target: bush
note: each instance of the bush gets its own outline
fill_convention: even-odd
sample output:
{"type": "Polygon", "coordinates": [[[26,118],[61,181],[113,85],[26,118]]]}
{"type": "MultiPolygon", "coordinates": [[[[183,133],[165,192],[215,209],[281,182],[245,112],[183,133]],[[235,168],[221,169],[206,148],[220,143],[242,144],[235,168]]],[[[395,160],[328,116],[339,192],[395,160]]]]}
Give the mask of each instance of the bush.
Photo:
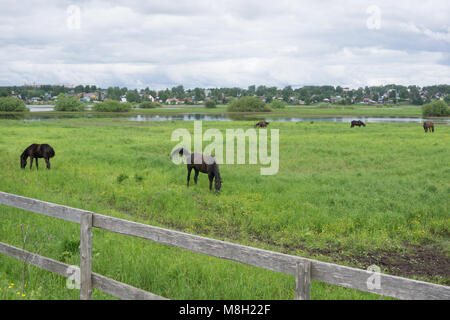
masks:
{"type": "Polygon", "coordinates": [[[263,101],[256,97],[245,96],[233,101],[228,107],[228,111],[233,112],[268,112],[272,111],[263,101]]]}
{"type": "Polygon", "coordinates": [[[282,109],[280,108],[285,108],[287,104],[285,101],[281,101],[276,99],[277,100],[273,100],[270,104],[271,108],[282,109]]]}
{"type": "Polygon", "coordinates": [[[422,105],[422,112],[423,116],[433,116],[437,117],[442,116],[449,116],[450,114],[450,109],[448,105],[443,101],[439,100],[422,105]]]}
{"type": "Polygon", "coordinates": [[[85,107],[83,103],[79,101],[78,97],[70,95],[67,96],[63,94],[59,94],[54,109],[56,111],[84,111],[85,107]]]}
{"type": "Polygon", "coordinates": [[[16,98],[12,97],[0,97],[0,111],[11,111],[20,112],[29,111],[24,102],[16,98]]]}
{"type": "Polygon", "coordinates": [[[131,110],[131,104],[127,102],[123,103],[120,102],[116,100],[108,100],[101,103],[95,104],[92,109],[92,110],[100,112],[127,112],[131,110]]]}
{"type": "Polygon", "coordinates": [[[149,101],[145,101],[140,104],[139,105],[140,108],[152,108],[161,107],[161,104],[160,104],[156,102],[149,101]]]}
{"type": "Polygon", "coordinates": [[[208,108],[216,108],[216,102],[213,100],[209,100],[205,102],[205,107],[208,108]]]}

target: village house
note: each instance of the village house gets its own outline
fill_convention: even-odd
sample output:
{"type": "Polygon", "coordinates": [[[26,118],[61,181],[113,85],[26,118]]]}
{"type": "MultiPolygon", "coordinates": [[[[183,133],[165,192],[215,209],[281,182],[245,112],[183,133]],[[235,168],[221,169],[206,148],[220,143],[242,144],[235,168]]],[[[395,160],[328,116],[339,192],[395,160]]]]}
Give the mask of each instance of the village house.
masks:
{"type": "Polygon", "coordinates": [[[168,104],[178,104],[181,102],[176,98],[169,98],[167,99],[166,99],[165,103],[168,104]]]}

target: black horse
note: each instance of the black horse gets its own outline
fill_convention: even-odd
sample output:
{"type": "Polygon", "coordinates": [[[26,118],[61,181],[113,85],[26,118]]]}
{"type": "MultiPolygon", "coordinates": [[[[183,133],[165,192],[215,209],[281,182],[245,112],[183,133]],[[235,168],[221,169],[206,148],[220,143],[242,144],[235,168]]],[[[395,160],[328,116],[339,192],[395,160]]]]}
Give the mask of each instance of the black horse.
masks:
{"type": "Polygon", "coordinates": [[[261,121],[257,123],[254,127],[256,128],[258,127],[263,128],[268,126],[269,124],[270,123],[265,121],[261,121]]]}
{"type": "Polygon", "coordinates": [[[215,190],[217,194],[220,192],[222,182],[220,174],[218,165],[216,162],[214,157],[197,153],[190,153],[187,149],[183,148],[179,148],[172,152],[172,159],[175,154],[184,155],[186,156],[188,173],[187,176],[187,185],[189,188],[190,175],[193,168],[195,172],[194,180],[196,185],[198,178],[199,172],[208,174],[209,182],[209,189],[212,190],[212,181],[215,180],[215,190]]]}
{"type": "Polygon", "coordinates": [[[424,126],[425,133],[429,131],[428,130],[431,132],[434,132],[434,126],[433,122],[429,121],[427,121],[423,123],[423,128],[424,126]]]}
{"type": "Polygon", "coordinates": [[[351,121],[351,128],[355,127],[353,126],[357,126],[359,127],[364,126],[364,127],[366,126],[362,121],[358,120],[355,120],[351,121]]]}
{"type": "Polygon", "coordinates": [[[34,158],[36,162],[36,167],[38,170],[38,158],[44,158],[46,162],[47,169],[50,169],[50,161],[49,159],[55,156],[55,151],[50,145],[46,144],[33,144],[26,148],[20,157],[20,165],[23,170],[27,164],[27,159],[29,156],[31,160],[30,165],[30,171],[32,168],[34,158]]]}

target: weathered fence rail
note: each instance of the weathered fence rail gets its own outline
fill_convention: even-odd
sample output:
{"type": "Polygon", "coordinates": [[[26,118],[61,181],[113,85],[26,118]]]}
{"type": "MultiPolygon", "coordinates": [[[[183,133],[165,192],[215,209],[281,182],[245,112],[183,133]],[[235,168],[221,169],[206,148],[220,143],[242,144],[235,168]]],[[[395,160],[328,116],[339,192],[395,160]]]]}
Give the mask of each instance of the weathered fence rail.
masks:
{"type": "MultiPolygon", "coordinates": [[[[162,244],[170,245],[198,253],[216,257],[287,274],[295,275],[295,299],[309,299],[311,279],[326,283],[401,299],[450,299],[450,287],[380,273],[376,273],[380,285],[375,287],[368,285],[368,279],[374,276],[373,272],[270,251],[189,234],[98,214],[83,210],[6,193],[0,191],[0,204],[17,208],[69,221],[80,223],[80,299],[92,299],[92,288],[96,288],[121,299],[165,299],[165,298],[91,272],[92,227],[117,233],[141,238],[162,244]]],[[[65,277],[70,277],[69,271],[71,266],[0,242],[0,252],[65,277]]]]}

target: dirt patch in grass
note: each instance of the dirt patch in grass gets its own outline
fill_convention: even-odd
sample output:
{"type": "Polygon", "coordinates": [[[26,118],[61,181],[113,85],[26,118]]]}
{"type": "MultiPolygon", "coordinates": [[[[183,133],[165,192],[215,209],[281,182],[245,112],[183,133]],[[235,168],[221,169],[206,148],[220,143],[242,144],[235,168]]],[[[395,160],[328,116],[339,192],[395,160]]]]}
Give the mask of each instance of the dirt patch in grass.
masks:
{"type": "Polygon", "coordinates": [[[450,284],[450,259],[441,251],[436,248],[427,246],[414,246],[410,245],[406,247],[405,252],[398,252],[383,250],[378,250],[368,253],[364,258],[363,256],[355,257],[358,261],[367,267],[373,264],[378,265],[380,268],[389,270],[390,273],[408,277],[417,276],[423,276],[428,278],[432,278],[439,276],[447,279],[447,284],[450,284]]]}
{"type": "Polygon", "coordinates": [[[382,273],[409,278],[419,278],[423,280],[442,284],[446,285],[450,285],[450,259],[440,247],[431,245],[423,245],[423,246],[408,244],[404,244],[402,248],[397,250],[387,250],[380,249],[368,250],[363,253],[352,253],[351,249],[339,247],[321,248],[310,248],[300,245],[296,246],[280,244],[270,240],[259,240],[281,249],[283,253],[315,258],[320,256],[326,257],[329,262],[337,264],[343,264],[366,270],[371,264],[380,267],[382,273]]]}
{"type": "Polygon", "coordinates": [[[428,279],[434,282],[437,281],[446,285],[450,285],[450,260],[441,249],[431,246],[420,246],[407,244],[401,251],[385,250],[370,250],[363,254],[347,254],[331,249],[306,249],[307,252],[313,255],[321,255],[330,257],[335,261],[341,261],[349,263],[363,269],[373,265],[380,267],[382,271],[394,275],[409,278],[418,277],[428,279]]]}

